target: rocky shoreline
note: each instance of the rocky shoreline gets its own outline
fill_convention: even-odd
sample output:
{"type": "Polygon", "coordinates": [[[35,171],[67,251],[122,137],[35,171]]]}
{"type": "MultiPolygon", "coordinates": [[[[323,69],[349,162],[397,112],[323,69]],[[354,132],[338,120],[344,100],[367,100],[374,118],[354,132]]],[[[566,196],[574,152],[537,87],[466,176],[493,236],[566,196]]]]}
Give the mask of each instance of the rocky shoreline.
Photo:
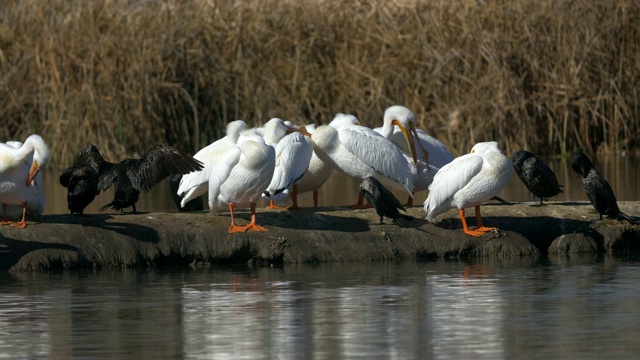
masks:
{"type": "MultiPolygon", "coordinates": [[[[86,216],[68,215],[47,215],[30,219],[26,229],[15,229],[8,226],[0,226],[0,270],[21,271],[86,268],[155,267],[172,265],[200,267],[212,264],[257,262],[266,264],[451,259],[482,257],[538,256],[542,254],[590,254],[604,252],[628,252],[640,250],[640,226],[624,221],[608,220],[593,222],[598,216],[589,202],[550,202],[547,206],[539,207],[530,202],[507,205],[492,203],[481,206],[486,226],[498,226],[500,230],[477,238],[463,234],[457,210],[450,210],[431,224],[425,221],[422,207],[411,207],[408,212],[416,218],[410,221],[400,220],[394,225],[387,218],[384,225],[377,225],[378,218],[373,209],[353,210],[340,207],[326,207],[293,211],[279,210],[258,210],[258,223],[271,231],[264,233],[228,234],[229,213],[146,213],[118,215],[95,214],[86,216]]],[[[640,202],[619,202],[621,210],[633,216],[640,214],[640,202]]],[[[238,217],[239,226],[249,221],[249,211],[240,211],[238,217]]],[[[471,227],[475,224],[474,216],[467,216],[471,227]]]]}

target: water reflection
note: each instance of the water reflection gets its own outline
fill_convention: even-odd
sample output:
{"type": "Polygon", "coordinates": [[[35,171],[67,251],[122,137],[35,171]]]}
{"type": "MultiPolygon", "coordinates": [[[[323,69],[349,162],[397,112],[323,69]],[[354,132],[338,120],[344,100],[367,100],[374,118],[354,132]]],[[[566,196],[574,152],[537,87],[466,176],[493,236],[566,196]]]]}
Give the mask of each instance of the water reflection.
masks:
{"type": "Polygon", "coordinates": [[[427,298],[440,300],[429,302],[429,320],[432,325],[431,338],[434,345],[434,354],[447,354],[454,357],[465,357],[471,355],[475,358],[481,357],[490,358],[505,358],[504,336],[502,329],[504,323],[505,297],[501,294],[502,288],[499,279],[489,276],[465,278],[454,275],[447,274],[443,275],[434,275],[428,278],[427,298]]]}
{"type": "MultiPolygon", "coordinates": [[[[637,158],[628,156],[624,157],[617,156],[601,159],[596,165],[609,181],[617,196],[618,200],[640,200],[640,163],[637,158]]],[[[321,206],[329,206],[350,204],[356,201],[359,181],[335,172],[321,190],[319,200],[321,206]]],[[[571,170],[569,159],[548,159],[548,164],[556,173],[560,183],[564,185],[564,193],[550,200],[565,201],[588,201],[581,184],[581,178],[571,170]]],[[[141,194],[137,207],[139,211],[156,211],[173,212],[177,211],[171,199],[168,182],[164,181],[156,186],[151,192],[141,194]]],[[[66,202],[66,190],[58,184],[58,179],[60,172],[49,170],[44,177],[45,196],[47,200],[46,214],[68,213],[66,202]]],[[[515,173],[508,186],[500,195],[504,199],[515,202],[530,200],[530,194],[515,173]]],[[[113,189],[97,196],[93,203],[88,206],[85,212],[89,214],[99,212],[100,207],[110,202],[113,197],[113,189]]],[[[312,206],[311,192],[300,195],[299,202],[303,207],[312,206]]],[[[422,204],[427,196],[426,192],[417,193],[414,204],[422,204]]],[[[396,192],[398,198],[404,200],[407,194],[396,192]]],[[[259,206],[267,206],[263,201],[259,206]]]]}
{"type": "Polygon", "coordinates": [[[609,357],[629,357],[640,352],[639,336],[640,263],[637,258],[606,257],[493,260],[474,264],[449,262],[355,265],[336,265],[163,271],[137,270],[0,275],[0,358],[232,358],[236,359],[305,358],[329,359],[342,358],[511,358],[515,357],[546,358],[553,357],[586,358],[600,353],[609,357]]]}

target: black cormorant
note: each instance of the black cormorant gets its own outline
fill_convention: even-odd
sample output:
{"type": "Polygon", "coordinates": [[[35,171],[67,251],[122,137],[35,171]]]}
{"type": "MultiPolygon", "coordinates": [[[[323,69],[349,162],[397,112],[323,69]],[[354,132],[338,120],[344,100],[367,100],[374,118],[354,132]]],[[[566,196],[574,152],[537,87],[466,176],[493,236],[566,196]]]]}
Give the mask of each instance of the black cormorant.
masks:
{"type": "Polygon", "coordinates": [[[553,171],[545,164],[543,160],[537,157],[531,152],[520,150],[514,154],[512,159],[514,169],[516,173],[531,193],[540,199],[540,206],[544,205],[543,200],[557,195],[562,192],[561,185],[558,184],[557,178],[553,171]]]}
{"type": "Polygon", "coordinates": [[[92,201],[96,194],[109,188],[115,181],[116,187],[113,201],[100,209],[110,208],[121,211],[125,208],[132,207],[134,213],[137,212],[135,204],[138,200],[140,191],[148,191],[160,181],[173,174],[184,174],[202,169],[202,163],[185,153],[171,147],[163,145],[156,145],[141,159],[126,159],[118,163],[111,163],[104,160],[95,145],[91,145],[81,151],[73,166],[65,171],[61,176],[60,181],[62,185],[81,184],[72,190],[69,186],[68,204],[71,211],[82,213],[82,209],[92,201]],[[91,181],[76,181],[76,177],[93,171],[97,174],[97,186],[91,181]]]}
{"type": "Polygon", "coordinates": [[[66,169],[59,178],[60,184],[68,190],[67,198],[68,208],[72,214],[77,213],[82,215],[84,210],[94,199],[96,195],[101,191],[98,190],[99,174],[110,168],[110,164],[104,161],[95,145],[90,145],[80,151],[72,166],[66,169]]]}
{"type": "Polygon", "coordinates": [[[573,156],[571,165],[574,171],[582,176],[582,180],[585,191],[589,199],[596,210],[599,214],[600,221],[604,214],[611,218],[616,218],[621,217],[635,224],[636,220],[620,211],[613,190],[605,178],[599,173],[586,155],[582,154],[578,154],[573,156]]]}
{"type": "Polygon", "coordinates": [[[390,218],[395,222],[396,219],[400,217],[407,219],[412,219],[411,216],[400,214],[398,210],[402,210],[406,212],[406,210],[396,197],[377,180],[373,177],[365,177],[359,185],[360,192],[367,201],[375,208],[376,212],[380,217],[380,224],[383,224],[383,216],[390,218]]]}

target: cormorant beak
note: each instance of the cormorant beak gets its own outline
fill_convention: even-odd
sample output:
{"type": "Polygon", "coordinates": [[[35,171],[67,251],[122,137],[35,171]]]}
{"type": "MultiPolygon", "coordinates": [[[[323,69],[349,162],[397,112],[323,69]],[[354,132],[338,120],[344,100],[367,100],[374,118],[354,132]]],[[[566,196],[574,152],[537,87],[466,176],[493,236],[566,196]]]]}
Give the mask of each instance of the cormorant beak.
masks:
{"type": "Polygon", "coordinates": [[[40,169],[38,163],[35,161],[33,161],[31,166],[26,184],[28,186],[32,184],[34,180],[40,169]]]}

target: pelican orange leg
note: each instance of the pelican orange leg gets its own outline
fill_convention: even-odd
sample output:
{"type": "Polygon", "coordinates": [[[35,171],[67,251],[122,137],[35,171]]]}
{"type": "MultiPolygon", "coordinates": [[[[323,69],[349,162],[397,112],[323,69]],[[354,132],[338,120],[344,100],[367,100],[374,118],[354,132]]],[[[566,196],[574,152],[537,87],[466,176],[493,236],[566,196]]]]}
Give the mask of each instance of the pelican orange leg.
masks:
{"type": "Polygon", "coordinates": [[[249,224],[243,227],[244,231],[251,231],[268,232],[269,230],[256,224],[256,218],[255,209],[256,205],[255,203],[251,203],[251,220],[249,224]]]}
{"type": "Polygon", "coordinates": [[[297,190],[297,186],[295,183],[292,187],[292,192],[291,190],[290,196],[292,200],[292,205],[287,208],[290,210],[294,210],[299,209],[297,202],[297,194],[298,196],[297,190]]]}
{"type": "Polygon", "coordinates": [[[464,209],[460,209],[459,212],[463,227],[463,231],[467,234],[474,236],[481,236],[485,234],[486,232],[484,231],[475,229],[471,230],[468,228],[465,217],[465,213],[464,209]]]}
{"type": "Polygon", "coordinates": [[[314,207],[317,208],[318,206],[318,199],[319,191],[315,190],[313,192],[313,199],[314,207]]]}
{"type": "Polygon", "coordinates": [[[268,206],[265,208],[270,209],[285,209],[285,207],[281,207],[275,204],[276,203],[272,200],[270,200],[270,202],[268,206]]]}
{"type": "Polygon", "coordinates": [[[494,227],[485,227],[483,224],[482,218],[480,212],[480,207],[479,205],[475,207],[475,213],[477,221],[477,226],[476,231],[480,231],[489,232],[493,230],[498,230],[498,228],[494,227]]]}
{"type": "Polygon", "coordinates": [[[22,220],[19,222],[12,222],[11,225],[13,227],[22,228],[23,230],[26,226],[26,214],[27,202],[23,202],[22,204],[23,212],[22,220]]]}
{"type": "Polygon", "coordinates": [[[247,231],[242,227],[240,227],[236,225],[234,217],[234,211],[235,207],[233,203],[229,203],[229,207],[231,219],[231,224],[229,228],[229,233],[234,233],[247,231]]]}

